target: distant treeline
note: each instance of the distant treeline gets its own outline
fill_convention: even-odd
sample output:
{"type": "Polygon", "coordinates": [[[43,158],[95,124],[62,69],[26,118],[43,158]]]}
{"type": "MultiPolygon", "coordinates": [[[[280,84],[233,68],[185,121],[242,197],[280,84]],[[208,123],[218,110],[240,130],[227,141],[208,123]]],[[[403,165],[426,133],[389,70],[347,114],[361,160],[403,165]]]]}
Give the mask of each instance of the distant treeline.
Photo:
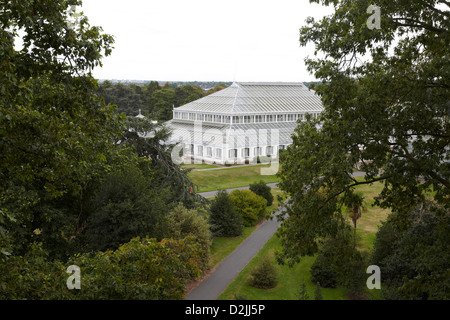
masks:
{"type": "MultiPolygon", "coordinates": [[[[103,96],[106,104],[117,105],[117,112],[125,114],[127,116],[136,116],[139,112],[153,120],[164,121],[172,119],[172,109],[178,107],[230,86],[231,82],[220,83],[214,82],[200,82],[196,81],[188,82],[167,82],[163,84],[157,81],[145,81],[145,83],[121,82],[105,80],[100,83],[98,91],[99,95],[103,96]]],[[[320,82],[303,82],[308,88],[313,84],[320,84],[320,82]]]]}
{"type": "Polygon", "coordinates": [[[98,94],[104,98],[106,105],[110,103],[117,106],[117,112],[122,113],[128,116],[136,116],[141,109],[141,113],[154,120],[164,121],[172,119],[172,111],[174,107],[178,107],[223,89],[232,83],[202,82],[168,82],[163,85],[156,81],[151,81],[142,85],[132,83],[128,84],[120,83],[116,83],[106,80],[99,85],[98,94]],[[214,84],[215,85],[208,90],[203,89],[214,84]]]}

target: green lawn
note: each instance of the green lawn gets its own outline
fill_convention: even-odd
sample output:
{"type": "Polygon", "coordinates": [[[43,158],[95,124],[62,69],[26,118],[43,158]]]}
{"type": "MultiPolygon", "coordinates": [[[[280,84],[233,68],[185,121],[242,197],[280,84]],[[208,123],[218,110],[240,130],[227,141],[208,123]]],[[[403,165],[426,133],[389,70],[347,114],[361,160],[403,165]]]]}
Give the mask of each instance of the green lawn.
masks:
{"type": "Polygon", "coordinates": [[[211,268],[214,267],[231,253],[256,229],[256,227],[245,227],[241,236],[229,238],[223,237],[217,237],[213,238],[211,249],[211,253],[210,264],[211,268]]]}
{"type": "MultiPolygon", "coordinates": [[[[371,185],[361,185],[356,188],[356,191],[361,192],[365,198],[366,204],[366,209],[362,213],[361,218],[357,222],[357,246],[359,250],[369,251],[373,246],[375,239],[375,235],[382,221],[385,221],[390,211],[373,205],[374,203],[374,198],[383,190],[383,184],[379,182],[371,185]]],[[[363,181],[363,177],[358,177],[357,181],[363,181]]]]}
{"type": "MultiPolygon", "coordinates": [[[[298,299],[298,293],[301,283],[305,281],[310,299],[314,299],[314,293],[315,287],[310,280],[310,268],[314,261],[315,257],[305,257],[300,260],[302,261],[291,268],[277,265],[278,273],[278,284],[275,288],[267,290],[253,288],[247,284],[251,271],[265,254],[272,258],[275,265],[274,252],[281,249],[281,244],[276,235],[274,235],[231,284],[218,298],[222,300],[230,300],[235,299],[235,295],[251,300],[293,300],[298,299]]],[[[382,183],[375,183],[372,185],[365,185],[357,187],[357,191],[361,191],[366,198],[367,204],[367,208],[363,213],[357,224],[357,246],[359,250],[370,251],[373,246],[377,229],[383,220],[385,220],[389,212],[380,208],[372,206],[374,197],[380,192],[383,186],[382,183]]],[[[346,300],[347,298],[344,288],[328,289],[322,288],[322,295],[325,300],[346,300]]],[[[370,294],[376,296],[377,292],[370,292],[370,294]]]]}
{"type": "Polygon", "coordinates": [[[190,179],[199,186],[199,190],[196,192],[202,192],[246,186],[261,180],[267,183],[279,182],[279,178],[275,175],[261,175],[261,168],[267,168],[271,165],[256,165],[254,166],[245,166],[213,170],[203,171],[191,171],[189,174],[190,179]]]}
{"type": "MultiPolygon", "coordinates": [[[[310,298],[314,297],[315,286],[311,284],[309,269],[314,261],[314,257],[309,257],[303,258],[301,262],[292,268],[286,265],[282,266],[277,265],[278,273],[278,284],[275,288],[266,290],[254,288],[248,285],[249,276],[252,270],[257,264],[263,256],[267,255],[272,258],[275,264],[274,254],[275,250],[280,249],[281,244],[277,237],[273,236],[266,244],[260,252],[256,255],[223,293],[219,296],[218,300],[234,300],[236,295],[244,298],[248,300],[294,300],[299,299],[297,295],[300,288],[300,284],[305,281],[310,298]]],[[[345,299],[345,292],[341,289],[322,289],[323,298],[329,300],[338,300],[345,299]]]]}

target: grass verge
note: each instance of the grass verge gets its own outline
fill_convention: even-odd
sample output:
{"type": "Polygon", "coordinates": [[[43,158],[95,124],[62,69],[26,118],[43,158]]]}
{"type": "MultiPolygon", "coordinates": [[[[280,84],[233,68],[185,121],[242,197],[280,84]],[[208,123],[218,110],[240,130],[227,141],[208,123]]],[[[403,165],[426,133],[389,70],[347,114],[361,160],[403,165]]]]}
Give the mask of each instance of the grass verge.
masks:
{"type": "Polygon", "coordinates": [[[253,166],[246,166],[204,171],[192,171],[188,174],[191,181],[199,186],[199,190],[196,192],[203,192],[223,189],[227,189],[246,186],[261,180],[267,183],[279,182],[279,178],[275,175],[261,175],[261,168],[267,168],[271,165],[257,165],[253,166]]]}
{"type": "MultiPolygon", "coordinates": [[[[278,269],[278,284],[275,288],[266,290],[254,288],[248,285],[249,275],[262,258],[264,256],[268,255],[276,264],[274,256],[276,251],[281,249],[281,243],[275,234],[249,263],[223,293],[219,296],[219,300],[233,300],[237,296],[250,300],[294,300],[298,299],[298,293],[302,282],[306,282],[306,287],[310,299],[314,299],[314,292],[315,288],[310,279],[310,269],[315,260],[315,257],[303,257],[300,262],[292,267],[276,265],[278,269]]],[[[357,191],[362,192],[366,199],[367,206],[357,224],[357,246],[359,250],[370,252],[373,246],[376,233],[382,221],[387,218],[389,211],[373,206],[374,198],[379,194],[383,187],[382,183],[375,183],[371,185],[362,185],[357,187],[357,191]]],[[[323,288],[321,289],[324,300],[347,300],[347,291],[342,288],[329,289],[323,288]]],[[[370,296],[375,297],[377,293],[369,292],[370,296]]]]}
{"type": "MultiPolygon", "coordinates": [[[[248,300],[297,300],[300,288],[300,284],[304,281],[310,298],[314,297],[315,286],[311,283],[309,270],[314,261],[314,257],[304,257],[301,262],[292,267],[276,265],[278,272],[278,285],[272,289],[259,289],[249,286],[248,282],[251,272],[264,256],[269,256],[275,262],[274,257],[275,251],[281,249],[281,243],[277,237],[273,236],[266,244],[263,248],[249,263],[244,269],[218,298],[220,300],[234,300],[236,295],[244,298],[248,300]]],[[[346,299],[344,289],[322,289],[323,298],[327,300],[337,300],[346,299]]]]}

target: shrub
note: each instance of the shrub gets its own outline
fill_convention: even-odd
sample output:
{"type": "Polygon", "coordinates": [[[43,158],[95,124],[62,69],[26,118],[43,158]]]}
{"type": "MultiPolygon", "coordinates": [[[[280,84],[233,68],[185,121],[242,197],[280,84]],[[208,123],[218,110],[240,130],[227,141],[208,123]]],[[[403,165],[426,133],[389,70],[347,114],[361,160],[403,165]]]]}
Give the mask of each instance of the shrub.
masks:
{"type": "Polygon", "coordinates": [[[209,263],[211,240],[210,226],[205,215],[198,211],[200,209],[187,209],[181,203],[172,210],[168,216],[168,232],[167,236],[176,239],[182,239],[190,236],[195,242],[199,244],[202,251],[202,253],[199,259],[199,266],[202,271],[209,269],[209,263]]]}
{"type": "Polygon", "coordinates": [[[271,206],[273,202],[273,196],[271,192],[271,187],[268,186],[265,182],[261,180],[262,181],[252,184],[250,184],[250,191],[260,196],[261,196],[267,200],[267,206],[271,206]]]}
{"type": "Polygon", "coordinates": [[[183,299],[185,286],[188,281],[198,276],[200,272],[198,265],[198,257],[201,253],[199,246],[190,238],[179,240],[163,240],[158,243],[155,239],[145,238],[146,239],[136,238],[121,246],[115,251],[99,252],[92,256],[84,255],[74,258],[72,263],[79,266],[82,273],[80,294],[82,299],[125,299],[148,300],[146,299],[165,300],[183,299]]]}
{"type": "Polygon", "coordinates": [[[226,191],[220,190],[216,195],[211,204],[210,209],[210,216],[209,220],[211,231],[214,236],[225,237],[232,237],[241,235],[243,230],[243,226],[241,217],[234,207],[226,191]]]}
{"type": "Polygon", "coordinates": [[[134,238],[128,243],[121,246],[115,251],[98,252],[94,254],[79,254],[69,259],[66,263],[56,260],[49,260],[49,254],[43,249],[41,244],[34,244],[25,256],[12,256],[3,263],[0,275],[0,299],[7,300],[17,299],[22,300],[106,300],[119,299],[128,300],[182,299],[187,281],[200,275],[197,261],[201,251],[198,245],[190,238],[179,240],[165,240],[158,242],[154,239],[147,239],[134,238]],[[76,265],[80,267],[81,273],[81,290],[69,290],[65,284],[70,275],[66,271],[69,265],[76,265]]]}
{"type": "Polygon", "coordinates": [[[267,289],[274,288],[277,284],[277,271],[276,267],[270,260],[267,256],[264,256],[261,261],[256,267],[251,274],[250,277],[249,285],[258,288],[263,289],[267,289]]]}
{"type": "Polygon", "coordinates": [[[48,252],[43,249],[43,245],[35,243],[31,245],[26,254],[22,256],[11,256],[1,263],[0,274],[0,300],[29,300],[52,299],[68,299],[70,295],[69,291],[66,286],[66,281],[68,275],[65,271],[64,265],[58,260],[50,261],[48,252]]]}
{"type": "Polygon", "coordinates": [[[237,189],[232,192],[229,196],[232,203],[237,212],[240,214],[243,220],[244,226],[253,226],[263,219],[265,217],[266,211],[267,201],[262,197],[257,195],[249,190],[241,190],[237,189]]]}

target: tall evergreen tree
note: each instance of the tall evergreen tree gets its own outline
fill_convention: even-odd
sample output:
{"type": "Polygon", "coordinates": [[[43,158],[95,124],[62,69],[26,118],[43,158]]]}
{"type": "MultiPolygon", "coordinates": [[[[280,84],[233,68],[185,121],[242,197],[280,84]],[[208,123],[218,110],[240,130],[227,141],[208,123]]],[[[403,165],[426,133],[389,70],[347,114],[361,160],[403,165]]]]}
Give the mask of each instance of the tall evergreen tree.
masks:
{"type": "Polygon", "coordinates": [[[264,181],[261,180],[261,181],[250,184],[249,189],[249,190],[258,195],[261,196],[267,200],[267,206],[271,206],[274,198],[271,192],[271,187],[267,185],[264,181]]]}
{"type": "Polygon", "coordinates": [[[317,283],[316,288],[314,292],[314,299],[317,300],[323,300],[323,298],[321,290],[320,283],[317,283]]]}
{"type": "Polygon", "coordinates": [[[306,283],[303,281],[300,286],[300,289],[298,295],[298,299],[301,300],[309,300],[309,295],[307,290],[306,283]]]}
{"type": "Polygon", "coordinates": [[[241,235],[243,230],[242,220],[238,212],[234,208],[232,203],[226,191],[220,190],[212,201],[210,209],[210,220],[211,230],[214,236],[232,237],[241,235]]]}

